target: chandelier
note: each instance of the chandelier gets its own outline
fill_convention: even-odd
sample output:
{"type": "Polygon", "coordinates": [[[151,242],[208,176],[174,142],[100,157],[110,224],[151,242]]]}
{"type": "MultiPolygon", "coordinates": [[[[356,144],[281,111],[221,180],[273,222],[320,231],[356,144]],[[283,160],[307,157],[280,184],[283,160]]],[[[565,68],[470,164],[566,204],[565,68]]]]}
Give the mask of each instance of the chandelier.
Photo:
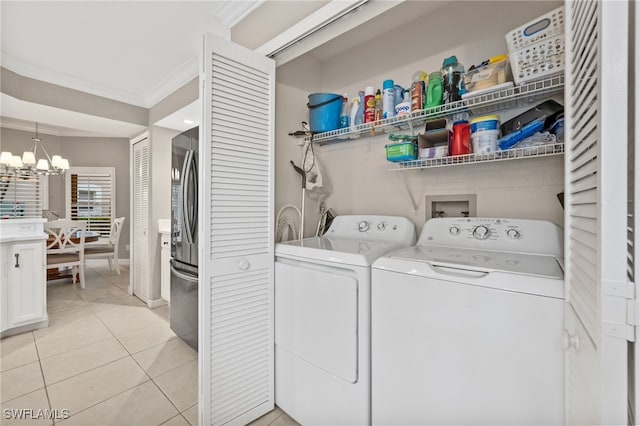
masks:
{"type": "Polygon", "coordinates": [[[22,156],[14,155],[10,152],[4,151],[0,153],[0,168],[5,175],[29,176],[40,175],[60,175],[65,173],[69,168],[69,161],[63,158],[59,155],[54,155],[50,157],[38,136],[38,124],[36,121],[36,135],[32,139],[33,143],[29,151],[25,151],[22,156]],[[46,158],[40,158],[36,161],[39,148],[43,152],[46,158]]]}

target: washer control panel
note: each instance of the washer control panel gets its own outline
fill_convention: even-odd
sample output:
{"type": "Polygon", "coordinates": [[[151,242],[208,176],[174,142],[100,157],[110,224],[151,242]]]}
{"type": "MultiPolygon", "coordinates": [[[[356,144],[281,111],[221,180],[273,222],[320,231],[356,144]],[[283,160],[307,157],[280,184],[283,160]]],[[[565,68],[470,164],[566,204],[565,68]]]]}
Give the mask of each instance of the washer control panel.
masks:
{"type": "Polygon", "coordinates": [[[370,215],[345,215],[336,217],[325,235],[333,237],[342,238],[357,239],[363,241],[378,241],[401,242],[409,240],[415,243],[415,228],[414,224],[404,217],[370,215]]]}
{"type": "Polygon", "coordinates": [[[521,219],[479,218],[437,218],[427,221],[423,227],[418,244],[465,248],[476,248],[489,250],[528,253],[551,254],[563,258],[563,230],[556,225],[547,221],[521,219]]]}

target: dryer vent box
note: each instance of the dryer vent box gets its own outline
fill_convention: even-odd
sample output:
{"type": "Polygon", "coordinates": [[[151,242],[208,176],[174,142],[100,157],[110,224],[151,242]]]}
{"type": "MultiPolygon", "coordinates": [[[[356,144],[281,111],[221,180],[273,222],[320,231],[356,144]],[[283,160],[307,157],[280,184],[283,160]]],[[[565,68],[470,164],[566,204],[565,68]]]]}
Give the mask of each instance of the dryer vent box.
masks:
{"type": "Polygon", "coordinates": [[[460,194],[458,195],[442,195],[426,196],[426,221],[432,218],[445,217],[477,217],[476,194],[460,194]]]}

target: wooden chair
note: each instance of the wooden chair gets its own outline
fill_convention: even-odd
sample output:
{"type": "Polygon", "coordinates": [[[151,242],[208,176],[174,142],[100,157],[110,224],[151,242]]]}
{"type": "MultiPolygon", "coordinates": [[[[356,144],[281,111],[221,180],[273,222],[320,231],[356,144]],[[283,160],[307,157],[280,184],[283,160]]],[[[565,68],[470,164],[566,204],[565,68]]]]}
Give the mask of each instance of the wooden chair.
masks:
{"type": "Polygon", "coordinates": [[[85,259],[107,259],[108,261],[110,270],[113,271],[115,264],[115,269],[118,275],[120,274],[118,250],[120,234],[126,217],[115,218],[112,224],[108,244],[91,244],[85,247],[85,259]]]}
{"type": "Polygon", "coordinates": [[[85,276],[84,255],[86,223],[81,221],[75,221],[62,219],[57,221],[45,222],[44,229],[48,235],[47,246],[47,269],[58,269],[62,267],[72,267],[72,271],[73,283],[76,284],[76,276],[79,276],[81,289],[85,289],[85,276]]]}

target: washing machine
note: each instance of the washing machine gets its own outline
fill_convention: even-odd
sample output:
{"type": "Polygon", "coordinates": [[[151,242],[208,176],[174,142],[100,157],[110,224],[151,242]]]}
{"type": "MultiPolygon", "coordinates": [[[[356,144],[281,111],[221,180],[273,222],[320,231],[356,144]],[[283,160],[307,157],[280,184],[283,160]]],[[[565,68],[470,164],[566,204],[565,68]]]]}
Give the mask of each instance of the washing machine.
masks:
{"type": "Polygon", "coordinates": [[[559,425],[564,423],[563,402],[563,297],[563,232],[557,225],[544,221],[485,218],[442,218],[430,220],[424,225],[417,245],[379,258],[372,266],[372,424],[377,425],[462,425],[530,424],[559,425]]]}
{"type": "Polygon", "coordinates": [[[275,248],[275,397],[277,406],[303,425],[371,425],[370,350],[370,300],[371,264],[381,255],[415,244],[415,226],[404,217],[347,215],[336,217],[324,236],[277,244],[275,248]]]}

